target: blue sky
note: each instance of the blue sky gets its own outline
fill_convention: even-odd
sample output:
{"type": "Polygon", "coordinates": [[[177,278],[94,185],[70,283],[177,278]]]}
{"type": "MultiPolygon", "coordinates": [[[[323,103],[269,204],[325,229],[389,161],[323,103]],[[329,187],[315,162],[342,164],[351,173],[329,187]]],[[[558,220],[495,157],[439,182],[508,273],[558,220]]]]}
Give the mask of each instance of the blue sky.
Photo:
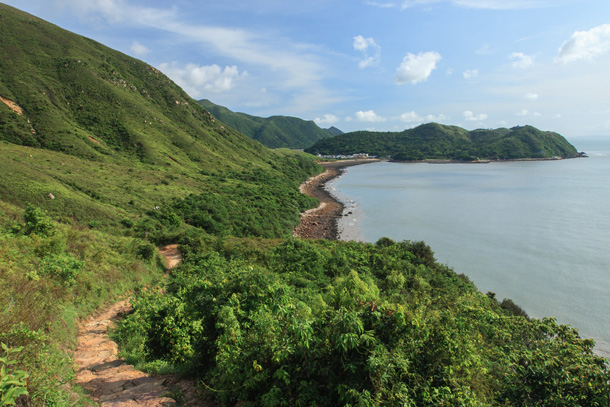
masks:
{"type": "Polygon", "coordinates": [[[206,98],[232,110],[260,116],[290,115],[316,121],[321,127],[335,126],[344,131],[362,130],[399,131],[430,121],[462,126],[468,129],[507,127],[529,124],[570,137],[589,135],[610,135],[610,0],[212,0],[10,0],[6,3],[140,59],[160,69],[196,99],[206,98]]]}

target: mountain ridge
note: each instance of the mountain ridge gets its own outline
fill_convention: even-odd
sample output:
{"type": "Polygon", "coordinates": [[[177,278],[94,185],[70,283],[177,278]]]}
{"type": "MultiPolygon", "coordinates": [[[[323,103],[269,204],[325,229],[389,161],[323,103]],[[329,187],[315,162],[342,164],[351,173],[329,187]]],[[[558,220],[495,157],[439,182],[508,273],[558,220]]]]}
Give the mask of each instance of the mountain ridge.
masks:
{"type": "Polygon", "coordinates": [[[264,145],[270,148],[287,148],[300,149],[309,147],[319,140],[325,138],[330,137],[334,134],[318,127],[314,122],[301,119],[296,117],[276,115],[265,118],[251,115],[244,113],[233,112],[226,107],[215,104],[207,99],[202,99],[197,102],[205,108],[219,120],[236,129],[251,138],[260,142],[264,145]]]}

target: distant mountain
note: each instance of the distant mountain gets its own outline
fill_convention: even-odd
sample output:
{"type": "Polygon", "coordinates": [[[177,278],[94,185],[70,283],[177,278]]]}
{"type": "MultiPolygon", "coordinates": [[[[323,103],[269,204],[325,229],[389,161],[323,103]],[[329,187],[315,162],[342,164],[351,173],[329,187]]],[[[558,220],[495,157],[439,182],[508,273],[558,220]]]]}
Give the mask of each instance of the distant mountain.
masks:
{"type": "Polygon", "coordinates": [[[337,128],[333,126],[332,127],[325,129],[323,129],[335,136],[337,135],[344,134],[344,132],[337,128]]]}
{"type": "Polygon", "coordinates": [[[243,113],[237,113],[230,110],[225,107],[215,104],[207,99],[202,99],[198,103],[208,110],[214,117],[249,137],[258,141],[269,148],[292,148],[296,149],[309,147],[319,140],[333,135],[319,127],[312,121],[306,121],[300,118],[285,116],[272,116],[268,118],[264,118],[250,115],[243,113]]]}
{"type": "Polygon", "coordinates": [[[518,159],[525,158],[540,159],[556,157],[568,158],[578,156],[576,149],[562,136],[553,132],[541,131],[531,126],[520,126],[509,129],[503,128],[492,130],[478,129],[471,132],[456,126],[448,126],[435,123],[429,123],[401,132],[379,132],[359,131],[340,135],[319,141],[305,151],[315,154],[327,155],[365,153],[400,160],[446,159],[472,161],[479,159],[518,159]]]}

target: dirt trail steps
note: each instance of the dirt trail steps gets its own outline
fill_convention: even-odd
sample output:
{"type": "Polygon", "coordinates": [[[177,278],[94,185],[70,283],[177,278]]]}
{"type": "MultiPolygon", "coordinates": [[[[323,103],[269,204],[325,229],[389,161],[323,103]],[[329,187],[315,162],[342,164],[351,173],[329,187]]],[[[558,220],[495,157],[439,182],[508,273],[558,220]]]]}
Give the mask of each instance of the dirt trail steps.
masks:
{"type": "Polygon", "coordinates": [[[127,300],[123,300],[106,309],[103,313],[85,322],[79,331],[77,349],[74,355],[74,359],[78,369],[76,381],[92,395],[104,407],[116,407],[139,406],[146,407],[175,405],[174,400],[161,396],[169,391],[164,385],[164,379],[153,377],[145,373],[138,371],[117,356],[117,345],[107,335],[108,328],[123,314],[132,310],[127,300]]]}
{"type": "MultiPolygon", "coordinates": [[[[116,303],[98,315],[89,318],[82,323],[78,333],[77,349],[73,357],[78,369],[76,382],[88,391],[95,400],[100,402],[102,407],[142,407],[175,406],[176,402],[172,399],[164,396],[170,390],[169,386],[175,386],[181,388],[185,406],[195,406],[200,405],[196,398],[195,386],[191,383],[185,382],[179,382],[175,377],[155,377],[135,369],[117,356],[117,344],[108,338],[108,328],[114,324],[121,316],[131,311],[128,299],[116,303]]],[[[169,269],[180,262],[181,257],[176,245],[170,245],[161,249],[161,253],[166,257],[169,269]]]]}

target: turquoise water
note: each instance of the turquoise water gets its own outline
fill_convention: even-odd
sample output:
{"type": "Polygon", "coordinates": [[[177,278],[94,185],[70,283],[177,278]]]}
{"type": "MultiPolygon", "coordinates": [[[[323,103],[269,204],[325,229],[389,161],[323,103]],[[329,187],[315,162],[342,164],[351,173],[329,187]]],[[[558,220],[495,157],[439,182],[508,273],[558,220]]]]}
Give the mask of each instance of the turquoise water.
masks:
{"type": "Polygon", "coordinates": [[[535,318],[552,316],[579,329],[582,336],[596,339],[598,353],[610,358],[610,137],[584,138],[570,140],[579,150],[589,153],[589,158],[549,161],[476,164],[375,163],[348,168],[345,174],[334,181],[330,188],[347,206],[346,212],[352,212],[339,223],[343,239],[373,242],[384,236],[397,240],[423,240],[433,248],[437,260],[468,276],[482,292],[494,291],[499,299],[511,298],[535,318]]]}

